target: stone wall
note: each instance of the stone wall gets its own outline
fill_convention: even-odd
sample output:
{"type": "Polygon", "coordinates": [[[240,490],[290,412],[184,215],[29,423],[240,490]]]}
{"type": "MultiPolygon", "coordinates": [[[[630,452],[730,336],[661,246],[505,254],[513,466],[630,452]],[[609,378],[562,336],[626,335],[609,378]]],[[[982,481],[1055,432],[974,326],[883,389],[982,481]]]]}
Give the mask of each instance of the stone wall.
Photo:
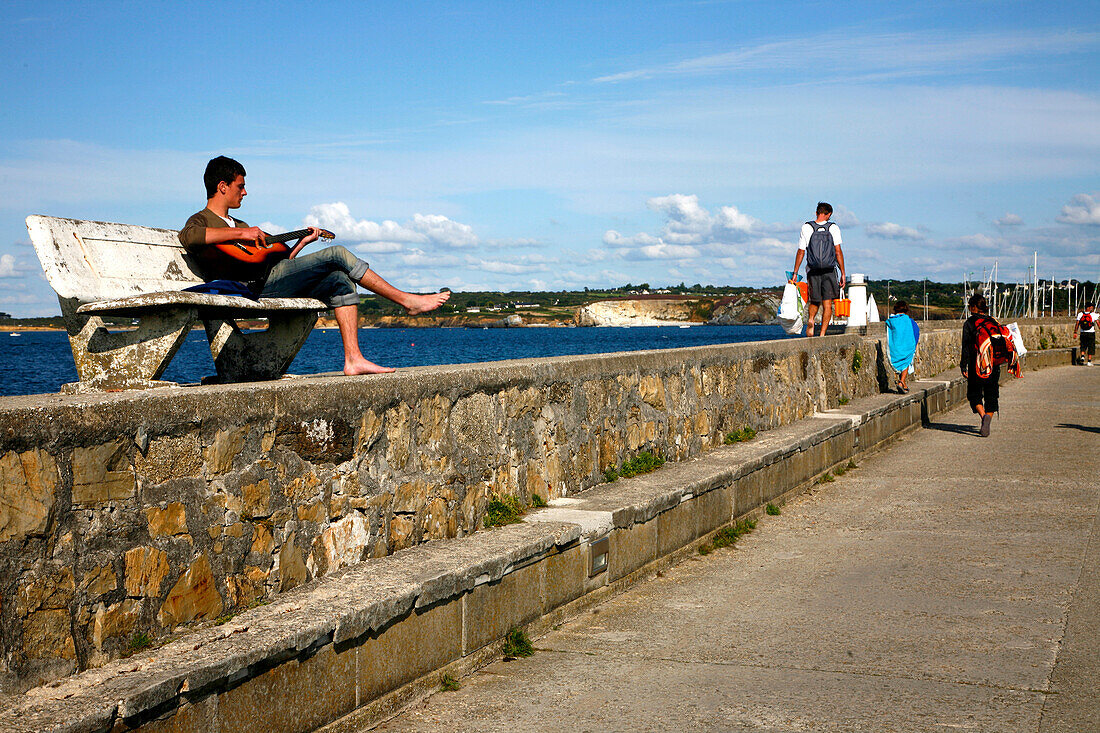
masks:
{"type": "MultiPolygon", "coordinates": [[[[92,666],[243,609],[344,566],[431,540],[469,534],[481,527],[492,494],[549,498],[574,494],[603,481],[603,471],[647,449],[677,461],[699,455],[741,426],[774,429],[849,399],[878,392],[884,376],[878,339],[849,335],[810,341],[798,340],[404,370],[384,377],[290,379],[272,383],[165,389],[91,396],[45,396],[0,399],[0,559],[9,570],[0,581],[0,626],[3,648],[3,691],[12,691],[92,666]]],[[[952,332],[925,338],[928,363],[947,356],[952,332]]]]}

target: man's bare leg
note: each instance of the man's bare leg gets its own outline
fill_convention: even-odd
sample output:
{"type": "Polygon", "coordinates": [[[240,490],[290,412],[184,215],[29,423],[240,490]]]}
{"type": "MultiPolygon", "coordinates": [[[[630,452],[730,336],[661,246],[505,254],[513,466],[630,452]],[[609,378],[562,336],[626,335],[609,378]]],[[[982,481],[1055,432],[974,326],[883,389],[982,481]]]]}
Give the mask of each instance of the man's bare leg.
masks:
{"type": "Polygon", "coordinates": [[[449,299],[451,293],[446,291],[429,294],[414,294],[397,289],[372,270],[368,269],[360,281],[363,287],[404,307],[408,314],[413,315],[430,311],[436,309],[449,299]]]}
{"type": "Polygon", "coordinates": [[[395,369],[378,365],[365,359],[361,352],[358,341],[358,305],[347,305],[334,308],[334,313],[342,340],[345,356],[345,363],[343,371],[345,375],[373,374],[394,372],[395,369]]]}
{"type": "Polygon", "coordinates": [[[818,335],[823,336],[826,334],[828,326],[831,320],[833,303],[832,300],[824,300],[822,304],[822,313],[821,326],[818,335]]]}
{"type": "Polygon", "coordinates": [[[809,337],[814,336],[814,321],[819,307],[817,304],[809,303],[807,313],[806,336],[809,337]]]}

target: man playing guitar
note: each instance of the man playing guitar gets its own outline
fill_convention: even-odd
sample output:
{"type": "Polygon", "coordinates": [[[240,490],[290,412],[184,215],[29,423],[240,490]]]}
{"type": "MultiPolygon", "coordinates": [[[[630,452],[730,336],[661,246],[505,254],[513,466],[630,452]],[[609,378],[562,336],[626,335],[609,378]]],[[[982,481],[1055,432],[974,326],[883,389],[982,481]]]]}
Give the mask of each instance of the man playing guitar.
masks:
{"type": "Polygon", "coordinates": [[[238,162],[223,155],[209,161],[204,176],[208,199],[206,208],[190,217],[179,234],[180,243],[200,262],[206,280],[228,279],[242,282],[259,297],[315,297],[332,306],[342,339],[345,359],[343,372],[347,375],[393,372],[392,368],[377,365],[363,357],[358,342],[358,296],[357,284],[402,306],[410,314],[423,313],[439,307],[450,297],[449,291],[420,295],[401,291],[387,282],[344,247],[336,246],[299,256],[302,248],[329,233],[312,226],[292,248],[268,247],[267,236],[263,231],[229,215],[229,210],[239,208],[245,196],[245,168],[238,162]],[[233,255],[233,249],[248,255],[233,255]],[[264,250],[270,250],[270,256],[263,257],[264,250]]]}

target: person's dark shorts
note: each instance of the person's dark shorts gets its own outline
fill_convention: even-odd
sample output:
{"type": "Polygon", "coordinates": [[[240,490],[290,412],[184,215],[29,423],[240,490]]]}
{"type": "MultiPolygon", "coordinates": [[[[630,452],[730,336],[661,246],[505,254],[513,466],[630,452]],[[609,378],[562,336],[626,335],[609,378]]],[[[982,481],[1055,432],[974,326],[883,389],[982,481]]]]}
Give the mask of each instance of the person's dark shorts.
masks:
{"type": "Polygon", "coordinates": [[[839,299],[840,295],[838,276],[835,270],[821,272],[809,271],[807,275],[809,303],[817,305],[826,300],[834,300],[839,299]]]}
{"type": "Polygon", "coordinates": [[[977,376],[972,368],[968,375],[967,386],[967,397],[973,412],[977,413],[977,406],[982,405],[987,413],[999,412],[999,366],[994,366],[990,377],[984,379],[977,376]]]}
{"type": "Polygon", "coordinates": [[[1095,331],[1091,332],[1080,332],[1081,353],[1082,355],[1087,354],[1091,356],[1095,354],[1096,335],[1095,331]]]}

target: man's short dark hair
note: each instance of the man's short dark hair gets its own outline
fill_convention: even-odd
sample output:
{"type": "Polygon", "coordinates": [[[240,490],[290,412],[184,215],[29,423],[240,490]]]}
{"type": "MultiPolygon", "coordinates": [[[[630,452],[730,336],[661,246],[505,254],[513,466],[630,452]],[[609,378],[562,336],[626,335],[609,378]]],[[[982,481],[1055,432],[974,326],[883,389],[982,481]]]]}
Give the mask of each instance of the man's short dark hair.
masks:
{"type": "Polygon", "coordinates": [[[817,205],[816,214],[818,215],[827,214],[831,215],[833,213],[833,209],[831,205],[825,202],[819,202],[817,205]]]}
{"type": "Polygon", "coordinates": [[[893,307],[893,312],[897,314],[897,313],[906,314],[909,312],[909,306],[907,302],[903,300],[898,300],[893,307]]]}
{"type": "Polygon", "coordinates": [[[968,306],[982,313],[988,313],[988,305],[985,296],[979,293],[976,293],[969,298],[968,306]]]}
{"type": "Polygon", "coordinates": [[[223,156],[218,156],[208,162],[203,178],[208,198],[212,198],[217,192],[218,184],[223,181],[230,185],[238,176],[246,176],[245,168],[236,160],[223,156]]]}

